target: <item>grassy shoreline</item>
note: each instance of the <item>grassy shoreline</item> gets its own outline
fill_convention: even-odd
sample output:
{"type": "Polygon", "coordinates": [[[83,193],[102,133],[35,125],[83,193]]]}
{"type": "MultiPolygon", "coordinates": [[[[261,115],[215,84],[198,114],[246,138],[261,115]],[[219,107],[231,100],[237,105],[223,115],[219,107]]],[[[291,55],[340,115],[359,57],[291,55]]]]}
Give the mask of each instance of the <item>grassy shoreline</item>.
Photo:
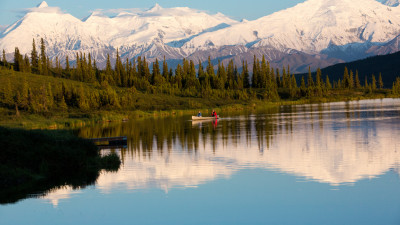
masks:
{"type": "Polygon", "coordinates": [[[374,99],[395,97],[390,89],[370,89],[364,88],[354,89],[325,89],[322,97],[305,97],[290,99],[290,89],[278,88],[279,100],[273,101],[265,100],[265,89],[260,88],[252,89],[242,92],[248,97],[236,99],[229,95],[222,95],[217,91],[209,97],[185,97],[178,95],[149,91],[139,91],[133,88],[126,88],[114,86],[106,86],[96,83],[88,83],[56,77],[25,73],[8,70],[0,70],[0,126],[13,128],[36,129],[68,129],[98,123],[113,121],[119,121],[155,117],[196,114],[200,110],[205,114],[210,113],[212,109],[216,109],[219,114],[247,111],[255,111],[276,108],[283,105],[292,105],[346,101],[368,99],[374,99]],[[101,106],[95,104],[91,102],[102,102],[101,106]],[[112,99],[118,99],[113,103],[112,99]],[[67,106],[65,100],[69,100],[67,106]]]}
{"type": "Polygon", "coordinates": [[[344,90],[343,93],[333,93],[329,97],[313,98],[305,98],[294,100],[284,100],[272,102],[260,100],[253,100],[247,103],[240,102],[236,103],[230,103],[223,105],[216,104],[212,107],[207,107],[184,109],[166,110],[158,110],[148,111],[136,110],[132,111],[128,110],[124,111],[123,109],[106,111],[108,110],[86,112],[74,111],[59,113],[55,113],[50,115],[34,114],[26,112],[19,112],[18,117],[15,110],[4,108],[0,108],[0,126],[13,128],[36,129],[70,129],[98,123],[119,122],[129,120],[153,117],[158,117],[182,115],[195,115],[200,110],[204,114],[211,113],[211,109],[216,109],[219,114],[229,113],[241,111],[256,111],[277,108],[284,105],[294,105],[311,104],[335,102],[341,102],[362,100],[375,99],[392,98],[397,97],[391,95],[389,90],[382,90],[378,93],[370,94],[366,94],[359,92],[344,90]]]}
{"type": "Polygon", "coordinates": [[[2,147],[0,151],[0,204],[11,203],[27,197],[33,193],[44,193],[59,186],[68,185],[78,188],[86,186],[94,183],[99,175],[101,170],[114,171],[119,169],[121,162],[120,157],[114,154],[101,156],[96,146],[89,141],[74,136],[71,132],[59,130],[31,130],[15,129],[0,127],[0,144],[2,147]]]}

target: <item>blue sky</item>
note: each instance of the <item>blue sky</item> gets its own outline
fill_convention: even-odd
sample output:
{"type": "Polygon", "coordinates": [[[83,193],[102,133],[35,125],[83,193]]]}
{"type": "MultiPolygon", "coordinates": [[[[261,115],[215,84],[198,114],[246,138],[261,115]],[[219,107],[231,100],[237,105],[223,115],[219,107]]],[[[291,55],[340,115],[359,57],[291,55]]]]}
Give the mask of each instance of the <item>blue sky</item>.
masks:
{"type": "MultiPolygon", "coordinates": [[[[152,7],[155,3],[159,3],[163,7],[179,7],[184,6],[207,11],[210,13],[220,12],[234,19],[240,20],[244,18],[249,20],[253,20],[280,10],[291,7],[306,0],[220,0],[163,0],[79,0],[46,0],[49,6],[61,8],[63,12],[71,14],[77,18],[81,19],[89,15],[91,11],[98,9],[143,8],[144,9],[152,7]]],[[[41,0],[0,0],[0,26],[10,25],[23,16],[24,9],[35,7],[36,5],[40,4],[41,0]]]]}

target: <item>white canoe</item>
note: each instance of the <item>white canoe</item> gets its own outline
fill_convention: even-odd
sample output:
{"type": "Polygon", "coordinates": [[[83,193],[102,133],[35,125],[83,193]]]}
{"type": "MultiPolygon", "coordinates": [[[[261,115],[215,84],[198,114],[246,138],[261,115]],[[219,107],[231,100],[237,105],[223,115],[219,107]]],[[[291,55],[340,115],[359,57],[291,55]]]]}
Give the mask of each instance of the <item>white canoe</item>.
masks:
{"type": "Polygon", "coordinates": [[[218,118],[214,117],[204,117],[192,116],[192,120],[197,120],[195,121],[204,120],[213,120],[221,118],[218,116],[216,117],[218,118]]]}

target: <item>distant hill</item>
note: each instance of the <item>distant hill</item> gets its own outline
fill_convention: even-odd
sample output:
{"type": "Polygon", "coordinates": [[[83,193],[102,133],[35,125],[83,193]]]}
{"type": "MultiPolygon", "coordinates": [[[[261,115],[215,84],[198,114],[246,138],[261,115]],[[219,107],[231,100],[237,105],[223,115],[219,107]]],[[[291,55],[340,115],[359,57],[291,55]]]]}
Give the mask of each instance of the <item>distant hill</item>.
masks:
{"type": "MultiPolygon", "coordinates": [[[[322,76],[325,80],[326,75],[329,75],[330,81],[335,80],[336,82],[339,78],[342,79],[345,67],[347,67],[349,71],[352,70],[355,74],[357,69],[359,73],[359,78],[362,84],[364,84],[365,76],[367,76],[369,80],[373,73],[378,80],[379,73],[382,73],[382,77],[384,84],[385,88],[391,88],[393,81],[399,76],[400,78],[400,52],[396,52],[396,53],[385,55],[371,57],[361,60],[359,60],[347,63],[342,63],[327,67],[322,69],[322,76]]],[[[300,80],[302,75],[306,76],[308,74],[297,74],[298,80],[300,80]]],[[[313,75],[315,78],[315,71],[313,75]]]]}

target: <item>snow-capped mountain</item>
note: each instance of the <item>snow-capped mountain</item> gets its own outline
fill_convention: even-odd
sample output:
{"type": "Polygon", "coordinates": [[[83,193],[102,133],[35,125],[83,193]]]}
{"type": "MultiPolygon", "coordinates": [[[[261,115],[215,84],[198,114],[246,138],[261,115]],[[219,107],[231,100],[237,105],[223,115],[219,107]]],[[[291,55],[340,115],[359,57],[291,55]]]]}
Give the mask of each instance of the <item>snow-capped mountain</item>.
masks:
{"type": "Polygon", "coordinates": [[[309,0],[295,6],[252,21],[244,20],[239,22],[221,14],[210,15],[204,12],[184,7],[166,9],[157,4],[149,10],[135,12],[126,10],[113,17],[107,16],[98,11],[81,20],[63,12],[58,8],[49,6],[44,2],[28,12],[25,16],[9,27],[0,36],[0,48],[11,54],[17,45],[23,54],[31,51],[33,37],[37,41],[43,36],[48,47],[48,54],[53,57],[58,56],[62,59],[68,54],[72,60],[77,52],[89,52],[96,58],[100,65],[107,53],[115,54],[117,48],[123,57],[131,59],[140,55],[145,56],[151,61],[165,56],[168,60],[176,60],[184,57],[198,61],[206,61],[208,56],[225,61],[232,59],[239,65],[243,59],[251,62],[254,55],[265,55],[273,66],[291,65],[293,71],[304,72],[310,65],[314,68],[327,66],[335,63],[363,58],[371,55],[394,52],[399,50],[397,42],[400,31],[400,7],[396,7],[398,0],[386,0],[382,3],[375,0],[309,0]]]}
{"type": "Polygon", "coordinates": [[[345,46],[357,44],[372,43],[385,43],[393,39],[399,34],[400,28],[400,8],[389,8],[374,0],[309,0],[296,6],[253,21],[237,24],[227,28],[199,36],[184,45],[185,48],[193,52],[199,49],[207,49],[211,46],[216,47],[230,45],[251,45],[254,47],[271,46],[283,52],[291,50],[295,50],[310,54],[317,54],[334,46],[345,46]]]}
{"type": "Polygon", "coordinates": [[[43,2],[33,9],[22,18],[6,29],[0,37],[0,49],[5,49],[7,53],[14,52],[14,47],[18,47],[22,53],[29,53],[32,48],[32,39],[38,40],[43,37],[48,47],[48,54],[52,56],[62,56],[67,54],[73,57],[76,51],[90,52],[101,61],[107,53],[115,53],[115,49],[120,49],[122,54],[132,58],[140,54],[149,53],[154,57],[161,57],[165,54],[168,58],[183,57],[179,49],[171,47],[180,43],[174,41],[184,40],[201,33],[209,32],[229,26],[237,22],[222,14],[210,15],[204,12],[184,7],[178,8],[165,9],[157,4],[149,10],[138,12],[120,12],[116,17],[108,17],[99,12],[94,12],[82,21],[69,14],[63,13],[57,8],[48,6],[46,2],[43,2]],[[154,52],[159,51],[160,55],[154,52]]]}

